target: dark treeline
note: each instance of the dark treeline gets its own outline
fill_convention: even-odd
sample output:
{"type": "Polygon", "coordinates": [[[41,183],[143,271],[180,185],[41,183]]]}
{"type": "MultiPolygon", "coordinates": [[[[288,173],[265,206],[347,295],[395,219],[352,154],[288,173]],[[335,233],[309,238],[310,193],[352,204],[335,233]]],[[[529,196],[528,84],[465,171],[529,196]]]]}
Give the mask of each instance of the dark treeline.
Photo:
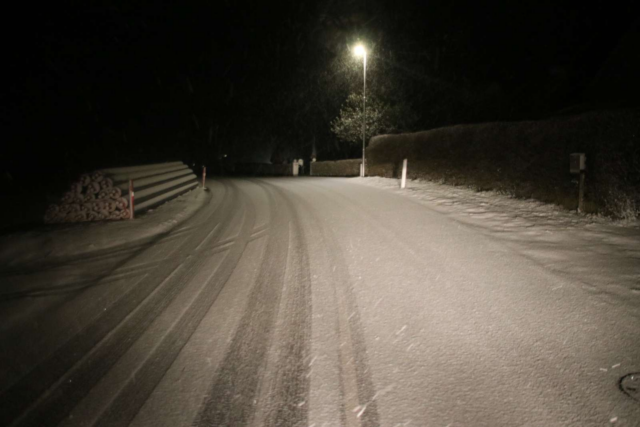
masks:
{"type": "Polygon", "coordinates": [[[3,181],[21,179],[36,171],[70,179],[75,173],[100,167],[176,159],[217,168],[220,158],[265,161],[298,157],[339,158],[357,155],[357,148],[343,146],[332,134],[330,124],[349,95],[362,90],[362,65],[348,50],[358,40],[369,46],[368,93],[391,105],[404,105],[416,115],[408,130],[423,130],[458,123],[545,117],[586,101],[583,95],[619,41],[633,24],[635,1],[574,3],[565,1],[505,2],[493,8],[479,2],[441,0],[430,2],[368,0],[348,2],[325,0],[309,1],[250,2],[244,1],[191,3],[168,7],[157,2],[66,2],[16,10],[4,29],[7,74],[3,81],[3,122],[2,167],[3,181]]]}

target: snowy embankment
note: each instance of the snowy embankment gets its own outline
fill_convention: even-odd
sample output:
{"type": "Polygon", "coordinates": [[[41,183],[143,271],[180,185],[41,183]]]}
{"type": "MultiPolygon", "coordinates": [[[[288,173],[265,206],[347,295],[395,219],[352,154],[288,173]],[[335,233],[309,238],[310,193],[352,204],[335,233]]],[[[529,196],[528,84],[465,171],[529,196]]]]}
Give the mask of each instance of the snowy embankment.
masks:
{"type": "Polygon", "coordinates": [[[585,289],[591,292],[600,294],[607,302],[628,304],[636,316],[640,316],[638,309],[640,305],[640,221],[617,221],[597,215],[581,215],[573,211],[568,211],[557,206],[532,200],[517,199],[494,191],[478,192],[471,189],[418,180],[409,181],[405,190],[399,189],[399,179],[371,177],[367,178],[354,178],[354,182],[386,189],[410,197],[434,210],[447,215],[464,226],[470,226],[481,232],[503,241],[513,249],[554,273],[567,275],[582,282],[585,289]]]}
{"type": "Polygon", "coordinates": [[[114,222],[110,221],[46,226],[29,231],[22,231],[0,236],[0,268],[15,267],[26,263],[45,262],[56,259],[63,259],[111,248],[150,238],[156,235],[169,231],[192,216],[207,199],[208,195],[198,188],[187,193],[133,220],[114,222]]]}

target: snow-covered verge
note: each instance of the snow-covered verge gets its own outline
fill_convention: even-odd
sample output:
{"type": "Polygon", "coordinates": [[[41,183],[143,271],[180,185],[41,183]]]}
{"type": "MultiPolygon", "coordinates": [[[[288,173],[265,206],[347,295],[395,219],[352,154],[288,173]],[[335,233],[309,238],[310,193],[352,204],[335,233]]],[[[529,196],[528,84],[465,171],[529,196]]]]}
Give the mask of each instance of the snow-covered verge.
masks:
{"type": "Polygon", "coordinates": [[[191,217],[208,199],[208,194],[197,188],[162,205],[133,220],[115,222],[111,221],[44,226],[28,231],[18,231],[0,237],[0,268],[13,267],[29,263],[45,261],[56,258],[65,258],[116,247],[151,237],[170,230],[191,217]]]}
{"type": "Polygon", "coordinates": [[[558,206],[529,199],[525,200],[492,191],[478,192],[468,188],[418,180],[408,181],[406,189],[399,189],[399,180],[379,177],[353,178],[355,182],[384,189],[408,197],[479,231],[504,241],[514,250],[556,273],[569,275],[573,278],[580,280],[588,291],[601,294],[605,297],[612,297],[617,301],[623,299],[636,307],[640,306],[640,221],[618,221],[598,215],[581,215],[573,211],[568,211],[558,206]]]}

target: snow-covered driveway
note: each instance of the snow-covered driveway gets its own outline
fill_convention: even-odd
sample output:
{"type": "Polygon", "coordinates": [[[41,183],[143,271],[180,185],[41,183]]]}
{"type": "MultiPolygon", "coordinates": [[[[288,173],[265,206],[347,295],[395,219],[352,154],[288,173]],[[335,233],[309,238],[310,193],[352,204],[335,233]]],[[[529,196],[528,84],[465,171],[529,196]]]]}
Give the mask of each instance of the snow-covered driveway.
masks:
{"type": "Polygon", "coordinates": [[[640,234],[637,227],[616,225],[600,219],[585,219],[530,202],[511,201],[502,196],[425,185],[406,191],[395,190],[395,181],[371,179],[277,178],[209,181],[211,198],[185,223],[141,244],[112,248],[70,261],[0,269],[0,425],[201,426],[565,426],[640,425],[640,400],[633,388],[639,381],[625,375],[640,371],[640,234]]]}

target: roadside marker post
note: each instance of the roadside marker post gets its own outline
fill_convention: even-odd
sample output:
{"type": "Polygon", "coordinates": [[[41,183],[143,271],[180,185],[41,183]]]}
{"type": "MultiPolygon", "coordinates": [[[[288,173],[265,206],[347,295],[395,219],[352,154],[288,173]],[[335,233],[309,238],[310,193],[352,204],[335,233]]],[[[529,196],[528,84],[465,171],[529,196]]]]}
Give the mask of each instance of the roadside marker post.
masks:
{"type": "Polygon", "coordinates": [[[203,189],[207,188],[205,186],[206,170],[206,166],[203,166],[202,181],[202,187],[203,189]]]}
{"type": "Polygon", "coordinates": [[[134,210],[134,187],[133,180],[129,180],[129,198],[130,214],[130,218],[132,221],[135,217],[134,210]]]}
{"type": "Polygon", "coordinates": [[[407,160],[408,159],[404,159],[403,162],[402,174],[401,183],[401,187],[403,190],[406,186],[407,165],[407,160]]]}

